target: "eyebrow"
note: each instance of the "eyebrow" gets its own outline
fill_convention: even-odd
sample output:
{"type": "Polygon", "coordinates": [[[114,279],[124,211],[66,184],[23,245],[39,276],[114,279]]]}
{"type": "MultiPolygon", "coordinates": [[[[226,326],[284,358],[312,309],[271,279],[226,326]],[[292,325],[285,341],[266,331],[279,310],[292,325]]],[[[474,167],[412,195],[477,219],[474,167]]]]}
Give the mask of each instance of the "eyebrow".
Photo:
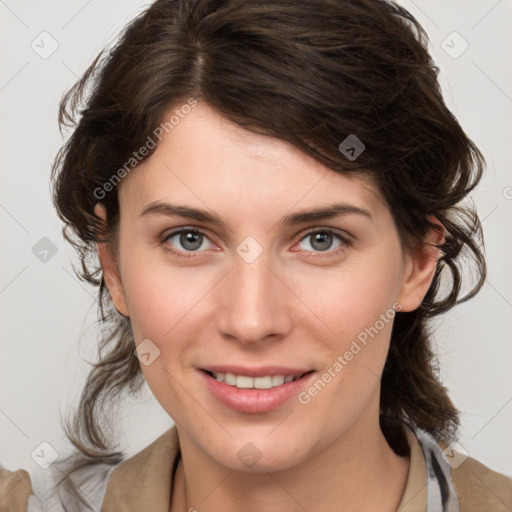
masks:
{"type": "MultiPolygon", "coordinates": [[[[368,210],[346,203],[336,203],[334,204],[309,210],[304,210],[292,213],[285,216],[281,219],[280,224],[287,226],[291,226],[309,222],[330,219],[345,215],[354,214],[364,216],[373,221],[373,217],[368,210]]],[[[225,227],[226,223],[219,216],[206,210],[191,207],[182,205],[175,205],[160,201],[156,201],[146,206],[142,211],[140,217],[157,214],[172,217],[176,216],[225,227]]]]}

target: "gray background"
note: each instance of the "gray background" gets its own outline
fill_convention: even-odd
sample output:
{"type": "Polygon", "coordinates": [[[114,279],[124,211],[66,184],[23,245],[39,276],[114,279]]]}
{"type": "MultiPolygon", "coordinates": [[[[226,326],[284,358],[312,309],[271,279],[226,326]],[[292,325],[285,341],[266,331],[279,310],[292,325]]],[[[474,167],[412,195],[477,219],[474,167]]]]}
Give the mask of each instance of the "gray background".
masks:
{"type": "MultiPolygon", "coordinates": [[[[63,141],[57,129],[58,100],[105,45],[113,41],[121,28],[147,4],[137,0],[73,1],[0,0],[2,62],[0,72],[0,100],[1,104],[0,271],[1,358],[0,363],[0,461],[10,469],[35,467],[30,454],[45,440],[61,452],[66,450],[58,417],[72,404],[76,404],[89,367],[85,362],[95,359],[94,345],[98,336],[93,290],[80,283],[72,272],[73,251],[62,239],[60,222],[51,204],[49,192],[50,163],[63,141]],[[40,251],[49,244],[41,238],[47,237],[56,248],[45,256],[40,251]],[[51,55],[47,55],[55,44],[59,46],[51,55]]],[[[472,197],[484,222],[489,270],[487,282],[478,296],[441,319],[435,337],[440,358],[442,376],[456,406],[462,411],[461,444],[468,453],[494,469],[512,476],[512,387],[511,364],[512,296],[511,245],[512,193],[511,153],[512,71],[510,60],[512,5],[511,0],[445,1],[401,1],[418,19],[431,37],[433,54],[442,71],[441,79],[446,101],[467,132],[483,152],[489,164],[486,176],[472,197]]],[[[129,455],[143,448],[173,424],[146,387],[140,400],[128,400],[116,432],[120,445],[129,455]]]]}

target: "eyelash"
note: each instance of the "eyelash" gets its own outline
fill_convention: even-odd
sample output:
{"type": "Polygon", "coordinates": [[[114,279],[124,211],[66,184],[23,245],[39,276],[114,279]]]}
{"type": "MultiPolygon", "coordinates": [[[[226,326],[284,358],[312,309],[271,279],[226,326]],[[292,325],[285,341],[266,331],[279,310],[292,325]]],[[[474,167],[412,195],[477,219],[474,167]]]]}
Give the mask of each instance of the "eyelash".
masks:
{"type": "MultiPolygon", "coordinates": [[[[342,243],[338,248],[332,250],[322,251],[317,251],[319,254],[311,256],[314,258],[330,257],[344,251],[351,246],[351,242],[345,237],[341,235],[337,232],[329,229],[324,229],[314,228],[304,234],[304,236],[298,241],[301,242],[309,236],[313,234],[319,233],[332,235],[336,239],[342,243]],[[319,253],[325,253],[327,256],[323,255],[319,253]]],[[[175,236],[184,233],[193,233],[200,234],[207,238],[208,238],[206,233],[196,228],[181,228],[163,236],[160,239],[160,243],[166,251],[179,258],[187,259],[196,257],[193,253],[202,251],[188,251],[189,255],[185,255],[181,252],[176,251],[170,248],[166,242],[175,236]]],[[[306,251],[310,253],[314,251],[306,251]]]]}

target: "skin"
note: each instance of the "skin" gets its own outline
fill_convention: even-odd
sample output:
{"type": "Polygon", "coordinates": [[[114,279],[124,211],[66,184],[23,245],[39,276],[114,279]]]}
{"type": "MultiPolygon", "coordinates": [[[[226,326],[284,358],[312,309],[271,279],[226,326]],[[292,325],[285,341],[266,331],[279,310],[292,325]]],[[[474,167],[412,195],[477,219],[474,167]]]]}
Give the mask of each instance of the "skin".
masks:
{"type": "MultiPolygon", "coordinates": [[[[176,474],[170,510],[227,511],[323,511],[397,510],[407,479],[409,460],[394,454],[379,428],[380,379],[388,350],[392,325],[391,321],[306,405],[294,398],[272,412],[252,414],[235,411],[220,403],[206,387],[196,368],[216,364],[241,364],[252,367],[275,364],[316,370],[318,378],[349,348],[352,341],[398,302],[403,312],[418,308],[432,281],[440,251],[422,244],[409,253],[403,250],[392,215],[372,181],[339,175],[285,142],[247,132],[201,102],[163,138],[153,155],[123,179],[118,188],[120,211],[119,251],[116,256],[106,242],[97,246],[106,282],[116,308],[131,319],[136,345],[149,338],[161,353],[149,366],[141,365],[147,384],[177,426],[182,455],[176,474]],[[289,213],[326,206],[340,201],[370,211],[371,218],[356,213],[293,226],[281,226],[280,219],[289,213]],[[140,216],[143,209],[155,200],[205,209],[220,216],[228,226],[221,227],[189,219],[155,214],[140,216]],[[161,244],[160,237],[182,227],[195,227],[206,234],[197,250],[176,236],[161,244]],[[235,250],[248,235],[254,238],[264,251],[253,263],[246,263],[235,250]],[[305,236],[310,228],[332,229],[350,241],[315,244],[314,236],[305,236]],[[262,456],[255,466],[247,468],[236,455],[248,441],[257,447],[262,456]],[[179,258],[164,249],[165,245],[191,258],[179,258]]],[[[105,210],[98,204],[95,212],[105,220],[105,210]]]]}

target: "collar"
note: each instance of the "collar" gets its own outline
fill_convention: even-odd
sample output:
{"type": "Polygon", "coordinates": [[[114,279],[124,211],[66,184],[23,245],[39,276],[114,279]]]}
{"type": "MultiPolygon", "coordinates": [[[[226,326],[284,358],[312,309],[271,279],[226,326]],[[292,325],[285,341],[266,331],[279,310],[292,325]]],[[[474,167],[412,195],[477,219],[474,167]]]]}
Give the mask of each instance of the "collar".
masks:
{"type": "Polygon", "coordinates": [[[177,464],[180,457],[180,449],[176,426],[174,426],[141,451],[117,465],[111,474],[106,490],[102,506],[102,512],[139,512],[143,510],[150,510],[154,512],[169,512],[171,489],[177,464]]]}
{"type": "MultiPolygon", "coordinates": [[[[102,512],[138,512],[142,510],[150,510],[154,512],[169,512],[172,485],[176,468],[180,457],[180,449],[176,426],[173,426],[148,446],[130,458],[123,461],[114,468],[109,479],[102,505],[102,512]]],[[[458,502],[452,484],[449,466],[442,456],[442,450],[433,437],[419,429],[414,430],[404,422],[402,428],[410,450],[410,465],[408,477],[398,512],[459,512],[458,502]]]]}
{"type": "Polygon", "coordinates": [[[428,433],[420,429],[414,429],[403,421],[403,428],[410,450],[410,469],[403,496],[397,511],[402,512],[460,512],[459,502],[453,484],[450,465],[443,455],[443,450],[447,446],[443,443],[439,443],[428,433]]]}

